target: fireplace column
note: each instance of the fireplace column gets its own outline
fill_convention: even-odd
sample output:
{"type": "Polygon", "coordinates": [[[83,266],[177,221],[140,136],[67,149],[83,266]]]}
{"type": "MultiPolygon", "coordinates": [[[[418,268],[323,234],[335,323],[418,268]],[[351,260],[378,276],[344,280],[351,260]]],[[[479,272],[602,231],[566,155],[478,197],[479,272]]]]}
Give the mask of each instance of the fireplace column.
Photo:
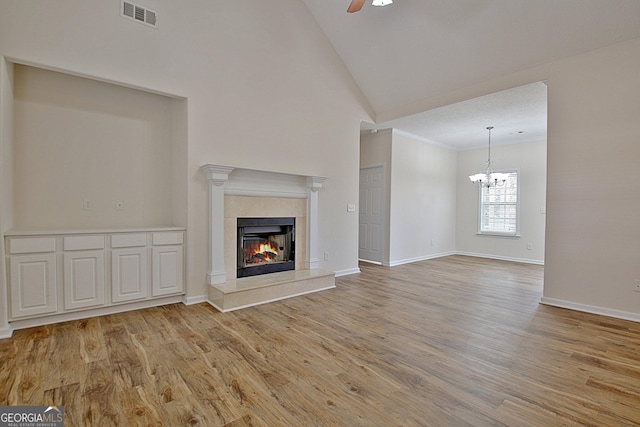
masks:
{"type": "Polygon", "coordinates": [[[319,268],[320,261],[318,247],[318,190],[322,188],[327,178],[325,177],[309,176],[307,179],[307,185],[310,191],[309,192],[307,206],[307,231],[306,248],[307,258],[305,261],[305,267],[308,269],[315,269],[319,268]]]}
{"type": "Polygon", "coordinates": [[[226,275],[224,263],[224,251],[220,249],[224,247],[224,195],[225,191],[224,186],[229,178],[229,174],[236,168],[224,166],[207,164],[201,167],[207,178],[209,185],[209,214],[208,218],[209,236],[208,240],[209,262],[207,277],[207,284],[221,284],[226,282],[226,275]]]}

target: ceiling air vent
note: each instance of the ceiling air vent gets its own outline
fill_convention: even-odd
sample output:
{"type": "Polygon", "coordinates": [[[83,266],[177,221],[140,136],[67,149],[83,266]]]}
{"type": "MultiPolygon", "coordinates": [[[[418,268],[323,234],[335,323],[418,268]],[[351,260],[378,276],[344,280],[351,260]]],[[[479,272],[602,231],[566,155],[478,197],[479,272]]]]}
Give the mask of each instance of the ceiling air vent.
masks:
{"type": "Polygon", "coordinates": [[[145,8],[141,6],[128,1],[122,0],[121,5],[121,16],[134,20],[138,22],[146,24],[155,28],[157,27],[157,13],[154,11],[145,8]]]}

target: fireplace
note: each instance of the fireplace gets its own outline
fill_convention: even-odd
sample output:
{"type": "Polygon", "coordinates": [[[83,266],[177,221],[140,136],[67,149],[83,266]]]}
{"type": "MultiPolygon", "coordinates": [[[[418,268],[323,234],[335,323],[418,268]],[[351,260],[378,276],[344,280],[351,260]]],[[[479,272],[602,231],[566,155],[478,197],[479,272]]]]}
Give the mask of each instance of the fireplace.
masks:
{"type": "Polygon", "coordinates": [[[237,278],[245,277],[291,270],[295,270],[295,218],[291,217],[284,218],[237,218],[237,278]]]}

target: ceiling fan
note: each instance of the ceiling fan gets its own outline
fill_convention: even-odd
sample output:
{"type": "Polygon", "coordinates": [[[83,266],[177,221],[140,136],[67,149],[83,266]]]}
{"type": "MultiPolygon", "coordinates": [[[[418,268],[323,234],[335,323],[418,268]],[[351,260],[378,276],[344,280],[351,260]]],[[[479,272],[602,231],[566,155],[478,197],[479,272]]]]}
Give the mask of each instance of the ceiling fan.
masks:
{"type": "MultiPolygon", "coordinates": [[[[358,11],[361,10],[364,5],[366,1],[367,0],[352,0],[347,10],[348,13],[353,13],[358,11]]],[[[372,3],[373,6],[385,6],[390,4],[393,3],[393,0],[373,0],[372,3]]]]}

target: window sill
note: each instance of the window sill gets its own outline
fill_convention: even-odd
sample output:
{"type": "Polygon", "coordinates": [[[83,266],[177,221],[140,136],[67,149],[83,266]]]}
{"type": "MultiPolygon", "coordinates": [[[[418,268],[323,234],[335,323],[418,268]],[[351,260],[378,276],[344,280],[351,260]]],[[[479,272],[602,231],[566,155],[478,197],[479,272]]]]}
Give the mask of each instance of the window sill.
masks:
{"type": "Polygon", "coordinates": [[[518,239],[522,236],[518,234],[493,233],[487,232],[479,232],[475,234],[478,236],[487,237],[511,238],[514,239],[518,239]]]}

